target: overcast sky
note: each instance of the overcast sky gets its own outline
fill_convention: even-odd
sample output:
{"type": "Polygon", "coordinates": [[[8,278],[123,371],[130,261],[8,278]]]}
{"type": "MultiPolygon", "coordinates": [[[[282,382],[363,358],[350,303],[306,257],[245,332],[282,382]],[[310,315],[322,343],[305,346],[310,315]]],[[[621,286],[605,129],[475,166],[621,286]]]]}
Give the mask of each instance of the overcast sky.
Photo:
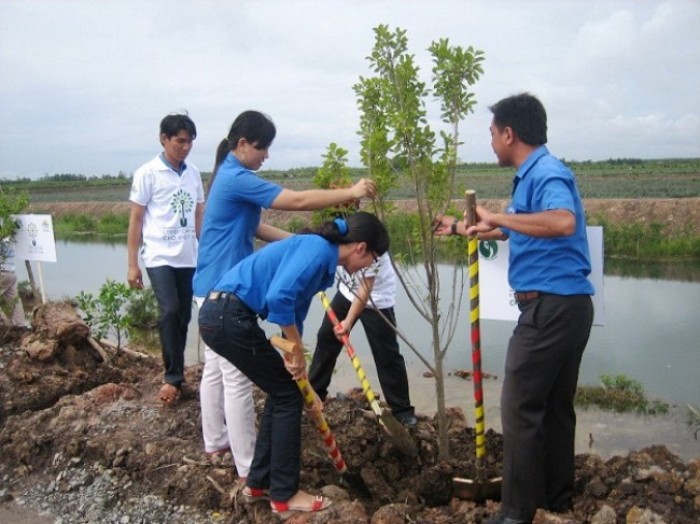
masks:
{"type": "MultiPolygon", "coordinates": [[[[259,0],[252,2],[229,0],[84,0],[0,0],[0,178],[33,177],[63,173],[94,175],[129,173],[161,151],[157,126],[166,113],[188,111],[199,131],[189,160],[203,171],[211,171],[217,144],[224,137],[237,114],[246,109],[258,109],[272,116],[279,130],[263,170],[316,166],[330,141],[349,150],[350,165],[359,166],[358,114],[353,86],[361,76],[371,76],[366,58],[374,44],[373,28],[380,24],[406,29],[410,48],[421,68],[424,81],[430,82],[431,61],[426,49],[434,39],[449,38],[451,44],[480,49],[485,53],[485,73],[474,89],[479,105],[461,124],[461,161],[496,161],[489,144],[490,103],[525,90],[537,95],[544,103],[549,117],[549,148],[556,155],[569,160],[602,160],[610,158],[700,157],[700,2],[696,0],[459,1],[363,0],[259,0]]],[[[431,102],[429,115],[436,130],[440,128],[439,113],[431,102]]]]}

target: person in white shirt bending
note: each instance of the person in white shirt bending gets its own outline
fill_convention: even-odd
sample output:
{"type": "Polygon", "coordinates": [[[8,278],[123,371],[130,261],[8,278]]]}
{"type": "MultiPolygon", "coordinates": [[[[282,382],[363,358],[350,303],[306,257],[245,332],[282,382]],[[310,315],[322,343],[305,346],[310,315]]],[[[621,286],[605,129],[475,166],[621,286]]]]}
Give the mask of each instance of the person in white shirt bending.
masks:
{"type": "MultiPolygon", "coordinates": [[[[396,276],[389,256],[386,252],[368,269],[351,275],[339,268],[339,290],[332,300],[331,307],[341,321],[341,333],[349,334],[358,318],[363,326],[374,358],[381,389],[396,419],[411,428],[417,424],[415,410],[410,401],[409,388],[405,361],[400,352],[395,328],[396,324],[394,309],[396,294],[396,276]]],[[[309,370],[309,381],[321,399],[325,401],[336,361],[343,347],[336,335],[332,324],[326,315],[317,333],[317,343],[309,370]]]]}

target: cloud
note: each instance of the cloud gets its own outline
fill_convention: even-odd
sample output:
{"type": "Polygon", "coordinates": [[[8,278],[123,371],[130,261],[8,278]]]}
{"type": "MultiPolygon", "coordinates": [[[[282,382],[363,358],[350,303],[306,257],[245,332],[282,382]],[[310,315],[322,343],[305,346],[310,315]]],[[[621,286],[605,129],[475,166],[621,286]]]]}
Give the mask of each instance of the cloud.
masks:
{"type": "MultiPolygon", "coordinates": [[[[211,170],[216,146],[238,113],[251,107],[269,113],[279,128],[266,167],[277,169],[317,165],[331,140],[350,150],[351,164],[359,166],[358,112],[352,87],[362,75],[371,75],[367,58],[374,43],[373,28],[382,23],[406,29],[410,48],[426,82],[430,80],[431,61],[426,49],[433,40],[448,38],[453,45],[473,46],[486,52],[485,73],[474,89],[479,105],[463,123],[461,157],[464,161],[495,161],[488,140],[489,105],[509,94],[527,90],[541,97],[549,113],[551,151],[567,158],[592,160],[619,157],[700,156],[700,149],[688,133],[697,133],[700,74],[700,4],[691,0],[643,2],[632,0],[561,2],[538,0],[529,3],[445,0],[428,5],[414,0],[267,1],[252,3],[211,0],[195,3],[182,0],[159,1],[3,0],[0,11],[0,177],[40,176],[46,173],[71,172],[92,175],[132,171],[159,152],[158,123],[166,113],[187,110],[198,125],[198,136],[190,160],[204,170],[211,170]]],[[[429,101],[430,119],[439,127],[437,106],[429,101]]]]}

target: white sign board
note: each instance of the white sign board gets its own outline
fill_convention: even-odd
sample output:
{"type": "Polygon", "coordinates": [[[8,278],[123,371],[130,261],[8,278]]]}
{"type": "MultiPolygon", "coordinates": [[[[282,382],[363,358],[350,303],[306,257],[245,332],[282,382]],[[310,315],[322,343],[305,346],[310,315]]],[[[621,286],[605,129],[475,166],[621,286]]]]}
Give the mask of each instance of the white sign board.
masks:
{"type": "Polygon", "coordinates": [[[14,220],[17,227],[14,237],[15,243],[15,258],[32,261],[47,262],[57,262],[54,233],[51,215],[23,214],[25,215],[12,215],[12,219],[14,220]]]}
{"type": "MultiPolygon", "coordinates": [[[[485,319],[517,321],[520,313],[514,298],[514,291],[509,286],[508,277],[509,243],[500,241],[479,241],[479,299],[480,317],[485,319]]],[[[588,226],[587,233],[591,263],[591,272],[588,277],[595,290],[593,298],[594,310],[594,325],[605,325],[603,274],[603,229],[599,226],[592,227],[588,226]]]]}

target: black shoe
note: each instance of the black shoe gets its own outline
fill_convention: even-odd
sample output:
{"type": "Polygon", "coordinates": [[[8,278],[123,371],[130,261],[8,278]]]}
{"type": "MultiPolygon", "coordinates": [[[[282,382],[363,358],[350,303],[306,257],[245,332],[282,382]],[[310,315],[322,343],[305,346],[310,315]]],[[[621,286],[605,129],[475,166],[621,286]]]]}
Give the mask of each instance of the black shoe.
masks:
{"type": "Polygon", "coordinates": [[[515,519],[503,516],[501,513],[498,513],[485,522],[485,524],[530,524],[532,523],[524,520],[515,519]]]}
{"type": "Polygon", "coordinates": [[[417,426],[418,420],[416,416],[410,413],[405,413],[403,414],[395,415],[395,418],[402,424],[410,428],[414,428],[417,426]]]}

